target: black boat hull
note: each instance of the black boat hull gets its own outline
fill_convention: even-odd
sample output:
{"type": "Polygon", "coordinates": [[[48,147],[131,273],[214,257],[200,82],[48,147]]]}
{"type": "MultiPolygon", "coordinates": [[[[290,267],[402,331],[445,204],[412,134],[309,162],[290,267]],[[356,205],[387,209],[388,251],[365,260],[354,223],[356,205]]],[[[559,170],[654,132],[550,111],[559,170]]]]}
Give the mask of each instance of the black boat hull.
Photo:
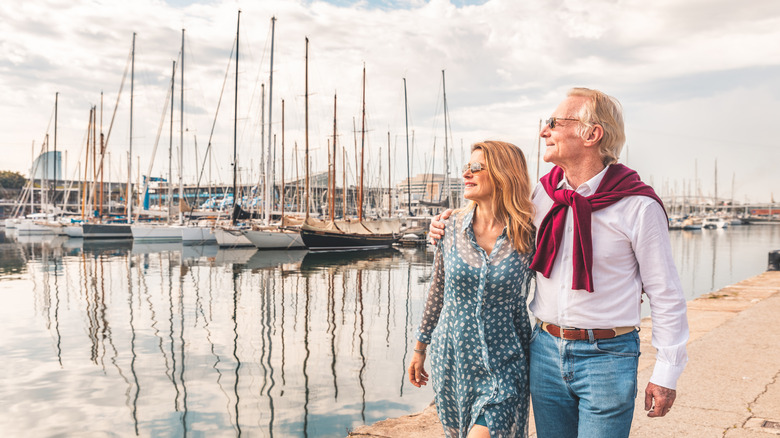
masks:
{"type": "Polygon", "coordinates": [[[84,239],[132,239],[132,232],[129,224],[83,224],[82,226],[84,239]]]}
{"type": "Polygon", "coordinates": [[[309,230],[305,228],[301,230],[301,238],[308,249],[315,251],[330,251],[347,250],[388,248],[401,237],[393,234],[353,234],[323,231],[321,230],[309,230]]]}

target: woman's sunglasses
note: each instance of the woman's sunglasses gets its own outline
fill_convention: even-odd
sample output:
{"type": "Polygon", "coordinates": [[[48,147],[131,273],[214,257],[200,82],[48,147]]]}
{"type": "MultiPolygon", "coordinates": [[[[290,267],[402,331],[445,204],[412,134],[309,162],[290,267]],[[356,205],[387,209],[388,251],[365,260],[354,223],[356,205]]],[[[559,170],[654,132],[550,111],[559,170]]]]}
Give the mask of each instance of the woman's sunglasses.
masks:
{"type": "Polygon", "coordinates": [[[473,174],[475,174],[483,170],[484,170],[483,166],[481,163],[477,162],[472,162],[474,163],[468,163],[463,167],[462,172],[463,173],[467,173],[465,172],[469,171],[473,174]]]}

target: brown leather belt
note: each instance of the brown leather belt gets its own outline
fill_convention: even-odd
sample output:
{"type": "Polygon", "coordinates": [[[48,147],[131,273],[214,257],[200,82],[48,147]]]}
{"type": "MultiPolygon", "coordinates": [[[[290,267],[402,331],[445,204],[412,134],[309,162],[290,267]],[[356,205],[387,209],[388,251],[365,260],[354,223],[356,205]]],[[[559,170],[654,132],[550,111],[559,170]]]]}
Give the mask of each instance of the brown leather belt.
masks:
{"type": "Polygon", "coordinates": [[[608,329],[591,329],[563,328],[553,324],[540,321],[541,329],[556,337],[568,340],[589,340],[589,332],[593,333],[593,339],[608,339],[632,332],[637,328],[632,326],[626,327],[620,327],[608,329]]]}

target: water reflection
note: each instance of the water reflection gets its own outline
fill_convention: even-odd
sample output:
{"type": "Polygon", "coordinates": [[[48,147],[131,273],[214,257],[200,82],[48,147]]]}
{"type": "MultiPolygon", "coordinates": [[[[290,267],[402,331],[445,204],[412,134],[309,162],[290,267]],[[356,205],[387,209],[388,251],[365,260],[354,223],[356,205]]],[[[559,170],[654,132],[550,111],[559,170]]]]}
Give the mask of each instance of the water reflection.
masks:
{"type": "MultiPolygon", "coordinates": [[[[0,413],[0,428],[8,435],[57,435],[88,431],[95,434],[246,436],[345,436],[349,427],[421,410],[432,400],[431,388],[407,390],[404,370],[415,328],[422,313],[432,261],[431,251],[412,249],[335,253],[309,253],[305,251],[264,251],[170,244],[135,244],[129,240],[111,242],[70,240],[52,237],[16,240],[10,235],[0,242],[0,280],[8,293],[0,294],[0,326],[5,334],[0,352],[12,368],[27,371],[0,387],[0,399],[14,405],[0,413]]],[[[764,271],[767,251],[780,247],[780,227],[752,226],[719,231],[672,232],[672,246],[686,295],[692,297],[764,271]]]]}

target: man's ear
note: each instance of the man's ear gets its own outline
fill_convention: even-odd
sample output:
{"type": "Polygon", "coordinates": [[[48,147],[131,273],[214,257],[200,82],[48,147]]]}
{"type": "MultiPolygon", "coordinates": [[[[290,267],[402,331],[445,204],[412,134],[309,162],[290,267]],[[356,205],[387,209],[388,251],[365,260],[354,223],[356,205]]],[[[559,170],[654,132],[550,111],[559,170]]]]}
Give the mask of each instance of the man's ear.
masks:
{"type": "Polygon", "coordinates": [[[603,126],[596,124],[591,127],[586,134],[585,139],[585,146],[594,146],[598,144],[603,137],[604,133],[603,126]]]}

